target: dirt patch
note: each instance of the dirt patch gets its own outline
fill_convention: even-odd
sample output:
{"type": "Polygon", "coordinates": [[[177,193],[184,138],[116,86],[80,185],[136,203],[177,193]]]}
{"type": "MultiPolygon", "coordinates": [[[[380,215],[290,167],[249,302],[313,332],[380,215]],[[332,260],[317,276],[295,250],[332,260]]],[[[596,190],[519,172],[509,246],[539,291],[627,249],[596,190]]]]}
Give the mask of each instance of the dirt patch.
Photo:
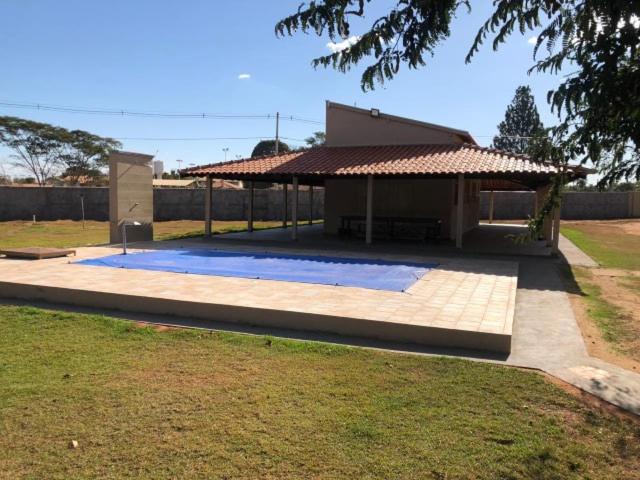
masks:
{"type": "Polygon", "coordinates": [[[621,220],[603,220],[599,221],[591,220],[563,221],[562,225],[567,227],[576,226],[580,226],[586,230],[590,229],[596,231],[600,230],[600,231],[604,230],[610,232],[612,228],[621,232],[622,233],[636,236],[640,236],[640,219],[625,219],[621,220]]]}
{"type": "Polygon", "coordinates": [[[586,306],[580,296],[575,294],[570,294],[570,301],[578,324],[590,356],[594,357],[632,371],[640,371],[640,362],[636,361],[621,354],[612,349],[611,345],[603,338],[601,332],[589,316],[586,306]]]}
{"type": "Polygon", "coordinates": [[[629,332],[628,336],[623,345],[619,345],[620,350],[614,348],[612,344],[604,339],[601,331],[590,316],[585,299],[578,293],[570,293],[570,299],[575,315],[590,355],[632,371],[640,371],[640,358],[635,357],[640,350],[640,295],[625,286],[624,281],[629,277],[631,272],[617,269],[592,269],[589,282],[600,288],[602,298],[619,309],[623,313],[629,332]],[[621,350],[631,353],[625,355],[621,350]]]}
{"type": "Polygon", "coordinates": [[[135,323],[136,327],[141,328],[149,328],[155,331],[160,332],[165,332],[178,329],[176,328],[178,327],[171,327],[171,326],[152,323],[142,322],[143,321],[139,321],[135,323]]]}

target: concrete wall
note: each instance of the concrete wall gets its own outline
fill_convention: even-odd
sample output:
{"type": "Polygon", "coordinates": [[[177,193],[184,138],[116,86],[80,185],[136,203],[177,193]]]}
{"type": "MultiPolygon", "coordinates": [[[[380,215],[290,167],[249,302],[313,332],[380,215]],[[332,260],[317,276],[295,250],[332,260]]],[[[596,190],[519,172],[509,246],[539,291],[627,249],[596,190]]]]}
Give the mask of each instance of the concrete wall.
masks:
{"type": "MultiPolygon", "coordinates": [[[[640,211],[638,207],[640,203],[640,192],[567,192],[563,194],[562,219],[607,219],[640,217],[640,211]]],[[[534,213],[534,200],[535,196],[533,192],[494,192],[494,220],[522,219],[534,213]]],[[[487,220],[489,214],[489,192],[482,192],[480,198],[480,217],[487,220]]]]}
{"type": "Polygon", "coordinates": [[[91,187],[87,188],[77,187],[0,187],[0,221],[17,220],[31,220],[34,214],[38,220],[57,220],[61,219],[78,220],[82,219],[81,210],[81,197],[84,197],[85,213],[87,219],[105,221],[109,220],[109,188],[91,187]]]}
{"type": "MultiPolygon", "coordinates": [[[[30,220],[35,213],[38,220],[81,219],[81,194],[84,197],[86,219],[106,222],[109,218],[109,189],[105,187],[0,187],[0,221],[17,220],[30,220]]],[[[640,192],[630,193],[607,192],[599,193],[568,192],[564,194],[563,218],[572,219],[640,218],[640,192]]],[[[154,221],[187,219],[202,220],[204,216],[204,189],[154,189],[154,221]]],[[[533,192],[494,192],[494,219],[522,219],[534,211],[533,192]]],[[[214,219],[238,220],[246,218],[246,210],[248,203],[248,194],[246,190],[213,190],[213,207],[214,219]]],[[[256,220],[280,220],[282,207],[282,192],[275,190],[255,190],[255,204],[256,220]]],[[[324,194],[322,189],[314,189],[315,218],[323,218],[324,194]]],[[[480,192],[480,218],[488,219],[488,192],[480,192]]],[[[307,191],[300,191],[300,218],[306,219],[308,208],[307,191]]],[[[364,184],[363,180],[361,198],[355,202],[364,206],[364,184]]],[[[332,203],[329,197],[326,202],[332,203]]]]}
{"type": "Polygon", "coordinates": [[[339,104],[327,102],[326,113],[326,146],[397,145],[422,144],[457,144],[462,143],[466,140],[447,128],[384,114],[377,117],[371,116],[370,111],[339,104]]]}
{"type": "MultiPolygon", "coordinates": [[[[180,219],[204,220],[204,209],[205,189],[154,189],[155,220],[160,221],[180,219]]],[[[214,189],[212,193],[212,215],[214,220],[233,220],[246,219],[248,215],[249,197],[249,190],[221,189],[214,189]]],[[[254,220],[278,220],[282,219],[283,201],[283,190],[263,189],[254,189],[254,220]]],[[[324,217],[324,190],[316,187],[313,194],[313,215],[316,219],[324,217]]],[[[299,190],[298,216],[299,220],[307,220],[309,216],[309,190],[299,190]]],[[[291,217],[291,207],[293,199],[293,192],[289,188],[288,197],[288,216],[291,217]]]]}
{"type": "MultiPolygon", "coordinates": [[[[374,179],[373,190],[373,216],[397,216],[439,218],[443,220],[442,229],[443,238],[455,236],[455,216],[452,212],[455,186],[455,181],[450,179],[434,180],[378,180],[374,179]]],[[[342,215],[365,215],[366,203],[366,178],[357,179],[333,179],[325,182],[326,198],[325,233],[337,235],[342,215]]],[[[478,224],[478,201],[470,199],[465,204],[465,231],[478,224]]],[[[470,187],[473,182],[466,182],[470,187]]]]}
{"type": "MultiPolygon", "coordinates": [[[[105,221],[109,220],[109,188],[103,187],[82,188],[70,187],[0,187],[0,221],[15,220],[31,220],[35,213],[37,220],[78,220],[82,219],[80,197],[84,194],[85,218],[89,220],[105,221]]],[[[178,220],[185,219],[204,220],[204,189],[169,189],[153,189],[153,208],[155,221],[178,220]]],[[[247,218],[248,200],[248,190],[216,189],[213,193],[213,218],[220,220],[238,220],[247,218]]],[[[281,220],[283,195],[281,190],[261,190],[255,189],[254,211],[256,220],[281,220]]],[[[315,188],[313,197],[314,203],[314,218],[322,218],[324,214],[324,189],[315,188]]],[[[299,205],[299,218],[303,220],[308,219],[309,205],[309,195],[307,190],[300,190],[299,205]]],[[[288,202],[289,213],[292,200],[292,191],[289,189],[288,202]]]]}

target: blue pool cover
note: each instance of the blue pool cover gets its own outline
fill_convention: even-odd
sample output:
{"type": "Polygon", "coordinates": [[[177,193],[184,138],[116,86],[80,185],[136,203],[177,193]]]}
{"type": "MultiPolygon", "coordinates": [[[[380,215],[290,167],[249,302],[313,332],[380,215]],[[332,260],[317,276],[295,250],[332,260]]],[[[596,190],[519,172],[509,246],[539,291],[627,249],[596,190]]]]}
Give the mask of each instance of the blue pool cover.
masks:
{"type": "Polygon", "coordinates": [[[394,291],[404,291],[430,270],[438,265],[430,263],[411,263],[369,259],[245,252],[218,250],[190,249],[160,250],[125,255],[121,254],[79,261],[75,263],[87,265],[195,274],[285,281],[345,286],[394,291]]]}

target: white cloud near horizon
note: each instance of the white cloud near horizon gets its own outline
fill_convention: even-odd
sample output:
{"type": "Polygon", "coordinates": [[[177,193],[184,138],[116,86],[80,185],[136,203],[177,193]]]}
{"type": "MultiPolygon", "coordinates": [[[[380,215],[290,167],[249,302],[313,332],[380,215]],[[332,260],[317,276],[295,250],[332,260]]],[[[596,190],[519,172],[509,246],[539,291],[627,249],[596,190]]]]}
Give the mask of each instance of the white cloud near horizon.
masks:
{"type": "Polygon", "coordinates": [[[237,78],[240,80],[246,80],[251,78],[251,75],[247,73],[240,73],[237,78]]]}
{"type": "Polygon", "coordinates": [[[338,53],[348,48],[357,43],[360,37],[356,36],[352,36],[338,43],[332,42],[327,42],[326,47],[333,53],[338,53]]]}
{"type": "Polygon", "coordinates": [[[527,41],[528,43],[532,45],[536,45],[538,37],[536,36],[531,36],[527,41]]]}

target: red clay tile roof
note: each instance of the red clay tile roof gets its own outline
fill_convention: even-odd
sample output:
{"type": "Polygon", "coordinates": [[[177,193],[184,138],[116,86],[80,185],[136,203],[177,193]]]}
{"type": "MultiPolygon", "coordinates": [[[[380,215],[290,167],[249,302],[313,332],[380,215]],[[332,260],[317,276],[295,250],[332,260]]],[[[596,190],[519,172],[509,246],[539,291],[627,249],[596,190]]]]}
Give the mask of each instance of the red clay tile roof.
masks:
{"type": "Polygon", "coordinates": [[[525,156],[467,144],[454,145],[444,144],[367,146],[359,147],[320,147],[307,150],[226,162],[191,168],[183,170],[184,175],[201,176],[211,175],[215,177],[236,176],[317,176],[382,175],[386,176],[401,175],[451,175],[461,173],[472,175],[503,174],[521,174],[546,175],[555,173],[557,169],[553,165],[535,162],[525,156]]]}

